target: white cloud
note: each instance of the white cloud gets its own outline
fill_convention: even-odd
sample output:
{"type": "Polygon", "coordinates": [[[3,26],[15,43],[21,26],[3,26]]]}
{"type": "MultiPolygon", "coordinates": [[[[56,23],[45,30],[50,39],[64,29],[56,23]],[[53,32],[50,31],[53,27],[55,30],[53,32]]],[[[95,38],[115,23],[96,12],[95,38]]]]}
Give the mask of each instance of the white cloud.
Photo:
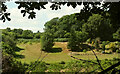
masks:
{"type": "MultiPolygon", "coordinates": [[[[36,11],[36,15],[37,15],[35,19],[31,20],[30,18],[29,20],[27,16],[23,17],[23,13],[22,15],[20,9],[16,8],[18,7],[13,7],[9,9],[8,8],[8,12],[12,13],[11,14],[11,16],[10,16],[12,20],[10,22],[8,21],[7,20],[4,24],[6,25],[2,25],[0,28],[2,27],[3,28],[9,27],[13,29],[13,28],[17,28],[28,29],[33,30],[35,32],[39,30],[39,31],[43,32],[43,30],[45,22],[46,22],[55,17],[62,17],[63,15],[67,15],[80,12],[80,8],[81,10],[82,6],[77,6],[75,9],[71,7],[63,6],[62,6],[60,10],[51,10],[50,6],[51,4],[50,3],[45,6],[47,8],[45,9],[41,9],[40,11],[36,10],[34,11],[36,11]]],[[[1,25],[1,21],[0,23],[1,25]]],[[[9,6],[9,3],[8,4],[9,6]]]]}

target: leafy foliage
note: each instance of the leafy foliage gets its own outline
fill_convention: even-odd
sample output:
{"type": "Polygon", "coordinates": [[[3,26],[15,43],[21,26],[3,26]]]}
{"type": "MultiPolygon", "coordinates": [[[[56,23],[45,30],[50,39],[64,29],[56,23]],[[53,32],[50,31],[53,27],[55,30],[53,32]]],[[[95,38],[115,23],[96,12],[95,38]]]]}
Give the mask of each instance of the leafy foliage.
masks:
{"type": "Polygon", "coordinates": [[[112,29],[112,27],[108,19],[102,18],[104,17],[98,14],[93,14],[93,15],[89,17],[88,21],[82,26],[82,30],[89,33],[89,38],[93,38],[93,39],[97,37],[100,37],[101,40],[110,40],[112,37],[112,32],[113,34],[112,29]]]}
{"type": "Polygon", "coordinates": [[[113,38],[119,40],[120,40],[120,28],[113,34],[113,38]]]}
{"type": "Polygon", "coordinates": [[[88,34],[88,33],[80,31],[76,31],[72,30],[70,38],[68,42],[68,48],[71,48],[71,50],[81,49],[81,44],[87,40],[88,34]]]}
{"type": "Polygon", "coordinates": [[[49,33],[44,33],[42,37],[41,38],[41,49],[44,51],[50,51],[52,48],[54,44],[54,42],[53,44],[54,39],[53,35],[49,33]]]}
{"type": "Polygon", "coordinates": [[[2,35],[2,46],[3,52],[5,52],[9,54],[14,54],[15,53],[16,43],[15,35],[16,34],[12,33],[3,32],[2,35]]]}
{"type": "Polygon", "coordinates": [[[36,39],[40,39],[40,38],[42,34],[42,33],[38,31],[39,32],[33,33],[33,31],[29,30],[25,30],[18,28],[20,29],[14,29],[10,30],[12,29],[8,27],[2,31],[4,32],[2,33],[10,33],[15,35],[13,36],[17,39],[23,38],[24,39],[31,39],[35,38],[36,39]]]}

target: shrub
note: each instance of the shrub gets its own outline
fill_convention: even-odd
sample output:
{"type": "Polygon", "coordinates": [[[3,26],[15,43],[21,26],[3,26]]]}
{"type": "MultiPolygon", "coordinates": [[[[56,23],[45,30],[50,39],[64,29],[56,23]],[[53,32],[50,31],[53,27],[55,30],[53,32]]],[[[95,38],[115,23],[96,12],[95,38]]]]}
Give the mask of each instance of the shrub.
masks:
{"type": "Polygon", "coordinates": [[[120,53],[120,50],[116,50],[116,53],[120,53]]]}
{"type": "Polygon", "coordinates": [[[110,42],[111,41],[106,41],[106,44],[109,44],[110,42]]]}
{"type": "Polygon", "coordinates": [[[56,42],[67,42],[68,40],[68,38],[57,38],[53,40],[56,42]]]}
{"type": "Polygon", "coordinates": [[[32,45],[32,42],[27,42],[31,45],[32,45]]]}
{"type": "Polygon", "coordinates": [[[91,43],[91,38],[88,38],[90,39],[86,39],[88,40],[85,42],[90,43],[91,43]]]}
{"type": "Polygon", "coordinates": [[[48,68],[49,72],[60,72],[60,70],[64,69],[64,66],[62,64],[54,63],[55,64],[50,64],[48,68]]]}
{"type": "Polygon", "coordinates": [[[86,48],[85,50],[84,48],[83,52],[87,52],[86,48]]]}
{"type": "Polygon", "coordinates": [[[44,71],[48,68],[47,67],[45,62],[38,62],[36,61],[31,63],[29,68],[30,70],[33,69],[32,72],[46,72],[44,71]],[[34,67],[37,63],[37,65],[34,69],[34,67]]]}
{"type": "Polygon", "coordinates": [[[68,41],[68,46],[73,52],[75,50],[76,52],[76,49],[81,49],[81,44],[84,44],[82,43],[86,41],[88,37],[88,33],[83,31],[71,31],[71,35],[68,41]]]}
{"type": "Polygon", "coordinates": [[[114,33],[113,34],[113,38],[117,40],[120,40],[120,28],[114,33]]]}
{"type": "Polygon", "coordinates": [[[54,39],[53,35],[52,35],[48,33],[44,33],[42,37],[41,38],[41,49],[44,51],[51,51],[52,48],[54,44],[53,41],[54,43],[54,39]]]}
{"type": "Polygon", "coordinates": [[[115,43],[110,43],[110,46],[109,47],[112,51],[113,52],[117,51],[116,50],[115,43]]]}
{"type": "Polygon", "coordinates": [[[104,40],[102,43],[102,50],[105,51],[105,47],[106,43],[104,40]]]}

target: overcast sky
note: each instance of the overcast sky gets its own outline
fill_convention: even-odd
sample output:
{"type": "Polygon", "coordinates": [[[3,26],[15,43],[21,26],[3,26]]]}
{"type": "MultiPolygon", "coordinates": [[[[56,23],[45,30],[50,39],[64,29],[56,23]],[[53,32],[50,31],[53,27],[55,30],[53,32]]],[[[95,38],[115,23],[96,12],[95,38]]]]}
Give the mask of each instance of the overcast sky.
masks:
{"type": "Polygon", "coordinates": [[[20,9],[17,8],[17,4],[16,4],[13,2],[8,2],[6,3],[8,8],[8,12],[9,12],[12,14],[10,15],[11,21],[6,21],[4,24],[1,20],[0,23],[0,29],[4,29],[8,27],[13,28],[11,29],[18,28],[16,29],[21,28],[25,30],[28,29],[34,31],[32,32],[37,32],[39,30],[41,32],[45,31],[43,30],[45,22],[49,21],[50,20],[55,17],[59,17],[59,18],[65,15],[69,15],[75,13],[79,13],[81,8],[83,7],[81,6],[77,6],[75,9],[70,6],[71,7],[67,7],[66,5],[61,7],[61,9],[59,10],[51,10],[50,7],[51,4],[50,3],[45,5],[46,9],[39,10],[41,11],[36,10],[36,15],[37,15],[35,19],[31,20],[30,18],[29,20],[27,16],[23,17],[24,16],[20,13],[20,9]]]}

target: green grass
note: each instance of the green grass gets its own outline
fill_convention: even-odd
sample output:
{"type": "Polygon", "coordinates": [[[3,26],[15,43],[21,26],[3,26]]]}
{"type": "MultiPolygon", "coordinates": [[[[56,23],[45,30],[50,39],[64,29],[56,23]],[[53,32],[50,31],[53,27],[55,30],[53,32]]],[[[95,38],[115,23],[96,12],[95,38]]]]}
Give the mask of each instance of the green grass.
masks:
{"type": "MultiPolygon", "coordinates": [[[[42,55],[40,49],[40,43],[31,43],[33,44],[25,43],[27,44],[20,43],[22,44],[16,45],[19,47],[25,49],[20,51],[21,52],[15,52],[20,55],[24,55],[26,57],[21,59],[21,58],[18,59],[19,61],[28,63],[36,61],[41,54],[41,60],[43,56],[44,57],[47,53],[46,53],[42,51],[42,55]]],[[[57,47],[62,48],[62,52],[52,53],[48,53],[48,55],[44,58],[43,62],[44,61],[48,63],[54,63],[63,61],[68,62],[74,59],[69,56],[71,55],[67,55],[71,52],[66,50],[69,50],[65,47],[67,46],[66,42],[56,42],[54,47],[56,48],[57,47]]],[[[119,54],[114,53],[116,54],[107,54],[97,55],[100,60],[105,59],[113,59],[115,56],[117,59],[118,55],[119,54]]],[[[92,60],[96,60],[95,56],[93,55],[75,55],[73,54],[74,56],[81,59],[84,59],[89,60],[87,59],[92,60]]],[[[79,54],[93,54],[92,51],[89,51],[85,53],[83,52],[75,52],[73,53],[79,54]]],[[[96,53],[98,53],[97,51],[96,53]]]]}
{"type": "MultiPolygon", "coordinates": [[[[18,47],[25,49],[20,51],[21,52],[15,52],[18,54],[24,55],[25,57],[26,58],[19,59],[17,60],[21,60],[23,62],[29,63],[37,60],[40,55],[41,55],[41,60],[43,56],[44,57],[47,53],[46,53],[42,51],[42,55],[40,49],[40,43],[34,43],[31,45],[27,43],[28,44],[19,44],[18,47]]],[[[71,56],[67,55],[67,53],[62,52],[58,52],[56,53],[48,53],[48,54],[43,61],[47,62],[48,63],[52,63],[64,61],[67,62],[73,59],[69,57],[71,56]]]]}

